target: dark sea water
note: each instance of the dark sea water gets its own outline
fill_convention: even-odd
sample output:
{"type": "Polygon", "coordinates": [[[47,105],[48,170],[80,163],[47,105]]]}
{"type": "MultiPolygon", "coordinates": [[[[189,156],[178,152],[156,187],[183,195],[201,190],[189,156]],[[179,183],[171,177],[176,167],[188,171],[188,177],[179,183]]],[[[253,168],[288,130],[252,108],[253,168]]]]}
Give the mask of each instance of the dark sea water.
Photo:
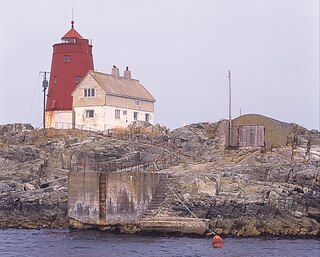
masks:
{"type": "Polygon", "coordinates": [[[213,249],[211,245],[211,238],[166,237],[114,234],[100,231],[58,230],[28,230],[6,229],[0,231],[0,257],[33,257],[44,256],[48,257],[55,256],[73,256],[77,257],[126,256],[130,257],[141,256],[228,256],[232,257],[253,256],[263,257],[268,256],[273,256],[290,257],[297,256],[301,257],[308,256],[320,257],[320,241],[315,239],[266,239],[256,238],[240,239],[228,238],[224,239],[225,246],[220,249],[213,249]]]}

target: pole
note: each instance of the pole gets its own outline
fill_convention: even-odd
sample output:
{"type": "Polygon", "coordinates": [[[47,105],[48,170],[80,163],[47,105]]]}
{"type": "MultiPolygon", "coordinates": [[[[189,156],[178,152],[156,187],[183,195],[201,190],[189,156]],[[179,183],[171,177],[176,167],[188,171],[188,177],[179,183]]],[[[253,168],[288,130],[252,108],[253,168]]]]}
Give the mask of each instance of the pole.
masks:
{"type": "MultiPolygon", "coordinates": [[[[45,102],[46,93],[46,89],[43,84],[43,128],[45,131],[45,126],[46,128],[45,123],[45,106],[46,100],[45,102]]],[[[47,81],[46,80],[46,71],[44,74],[44,80],[43,82],[47,81]]]]}
{"type": "Polygon", "coordinates": [[[229,135],[228,146],[231,146],[232,138],[232,125],[231,108],[231,73],[229,69],[228,73],[229,83],[229,135]]]}
{"type": "Polygon", "coordinates": [[[38,73],[43,74],[43,80],[42,84],[43,90],[43,128],[45,134],[46,123],[45,116],[46,99],[46,91],[48,87],[48,85],[47,74],[50,72],[43,71],[45,72],[41,71],[38,73]]]}

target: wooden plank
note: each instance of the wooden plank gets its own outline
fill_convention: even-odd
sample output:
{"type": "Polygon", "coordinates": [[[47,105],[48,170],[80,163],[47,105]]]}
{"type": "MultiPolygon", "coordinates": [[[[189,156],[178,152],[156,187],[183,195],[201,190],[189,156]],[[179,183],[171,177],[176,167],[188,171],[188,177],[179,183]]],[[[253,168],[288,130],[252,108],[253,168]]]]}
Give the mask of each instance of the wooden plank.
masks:
{"type": "Polygon", "coordinates": [[[245,126],[239,126],[238,141],[239,139],[239,147],[259,147],[264,146],[264,126],[260,125],[247,125],[245,126]]]}

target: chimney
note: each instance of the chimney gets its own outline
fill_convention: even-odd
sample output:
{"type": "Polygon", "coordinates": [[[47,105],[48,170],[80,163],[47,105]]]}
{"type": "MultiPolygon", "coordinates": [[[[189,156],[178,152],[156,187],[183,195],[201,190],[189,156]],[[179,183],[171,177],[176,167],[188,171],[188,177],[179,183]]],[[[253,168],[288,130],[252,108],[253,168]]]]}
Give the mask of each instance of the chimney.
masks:
{"type": "Polygon", "coordinates": [[[112,70],[111,74],[116,77],[118,78],[119,76],[119,70],[114,64],[112,70]]]}
{"type": "Polygon", "coordinates": [[[129,79],[131,79],[131,72],[128,67],[127,65],[126,68],[124,72],[124,78],[129,79]]]}

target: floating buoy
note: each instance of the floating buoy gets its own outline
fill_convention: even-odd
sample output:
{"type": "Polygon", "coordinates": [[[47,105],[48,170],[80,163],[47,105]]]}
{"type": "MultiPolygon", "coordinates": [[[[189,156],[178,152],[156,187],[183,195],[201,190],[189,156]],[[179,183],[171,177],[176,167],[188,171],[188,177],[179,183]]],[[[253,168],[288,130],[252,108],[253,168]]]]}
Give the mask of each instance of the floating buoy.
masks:
{"type": "Polygon", "coordinates": [[[212,239],[212,247],[215,248],[220,248],[224,246],[224,244],[221,237],[217,235],[215,235],[212,239]]]}

